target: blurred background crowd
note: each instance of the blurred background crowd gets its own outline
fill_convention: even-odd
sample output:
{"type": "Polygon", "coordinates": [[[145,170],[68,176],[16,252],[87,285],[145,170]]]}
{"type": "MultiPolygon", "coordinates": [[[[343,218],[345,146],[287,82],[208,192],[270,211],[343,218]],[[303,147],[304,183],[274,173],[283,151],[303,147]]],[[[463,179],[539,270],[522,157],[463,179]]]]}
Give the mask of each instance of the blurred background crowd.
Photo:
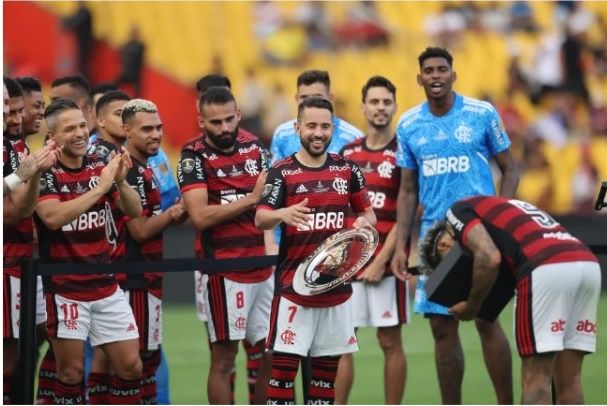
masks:
{"type": "Polygon", "coordinates": [[[329,70],[338,115],[362,129],[364,120],[360,110],[360,89],[369,77],[379,73],[396,83],[399,115],[424,100],[423,92],[416,83],[417,55],[430,44],[448,48],[454,56],[454,69],[458,75],[455,91],[492,102],[501,113],[522,173],[518,196],[555,214],[590,213],[601,180],[607,180],[607,3],[587,1],[481,1],[395,2],[373,1],[320,2],[159,2],[94,1],[84,2],[4,2],[4,74],[10,76],[36,76],[42,81],[45,95],[53,78],[82,72],[92,85],[111,80],[130,93],[156,102],[166,127],[164,147],[175,164],[181,145],[197,134],[195,82],[208,72],[228,75],[244,117],[240,126],[258,135],[269,145],[275,126],[295,116],[296,76],[308,68],[329,70]]]}

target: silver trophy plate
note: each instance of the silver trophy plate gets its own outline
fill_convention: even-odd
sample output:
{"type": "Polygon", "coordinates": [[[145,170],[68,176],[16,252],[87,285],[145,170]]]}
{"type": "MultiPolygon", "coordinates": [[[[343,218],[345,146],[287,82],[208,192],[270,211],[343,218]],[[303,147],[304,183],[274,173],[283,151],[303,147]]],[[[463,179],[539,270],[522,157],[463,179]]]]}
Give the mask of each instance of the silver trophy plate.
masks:
{"type": "Polygon", "coordinates": [[[365,265],[373,254],[377,247],[379,239],[378,232],[372,227],[367,226],[357,229],[349,229],[340,231],[328,238],[310,255],[298,266],[292,282],[295,292],[304,296],[312,296],[326,292],[344,283],[365,265]]]}

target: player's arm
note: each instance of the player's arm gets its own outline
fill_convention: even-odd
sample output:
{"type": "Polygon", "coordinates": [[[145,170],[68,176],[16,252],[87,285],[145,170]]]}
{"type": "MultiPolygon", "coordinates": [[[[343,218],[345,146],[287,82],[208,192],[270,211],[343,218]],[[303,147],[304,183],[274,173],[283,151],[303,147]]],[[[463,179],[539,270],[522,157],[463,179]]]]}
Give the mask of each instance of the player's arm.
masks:
{"type": "Polygon", "coordinates": [[[109,163],[102,171],[106,171],[114,173],[114,182],[118,191],[118,198],[115,200],[117,205],[123,213],[132,218],[135,218],[141,216],[142,210],[141,200],[139,195],[130,185],[126,180],[127,173],[132,165],[128,151],[123,146],[121,154],[112,155],[109,163]]]}
{"type": "Polygon", "coordinates": [[[274,234],[274,230],[264,230],[263,233],[264,233],[264,237],[265,251],[266,255],[277,255],[279,250],[278,244],[276,242],[274,234]]]}
{"type": "Polygon", "coordinates": [[[374,259],[356,279],[374,283],[381,281],[387,265],[390,261],[394,252],[396,237],[396,223],[390,230],[383,245],[381,251],[380,250],[374,259]]]}
{"type": "Polygon", "coordinates": [[[501,261],[501,254],[482,223],[479,222],[471,227],[466,236],[464,245],[472,252],[473,258],[473,270],[471,287],[469,295],[466,301],[459,302],[448,310],[462,320],[470,320],[474,318],[491,289],[497,278],[501,261]]]}
{"type": "Polygon", "coordinates": [[[208,193],[206,188],[198,188],[189,190],[183,193],[184,202],[190,217],[194,225],[200,230],[204,230],[224,222],[228,221],[242,213],[255,207],[259,201],[267,175],[267,171],[263,170],[258,177],[253,191],[243,197],[231,202],[224,204],[212,205],[208,204],[208,193]]]}
{"type": "Polygon", "coordinates": [[[376,216],[372,207],[370,205],[361,212],[356,213],[357,218],[353,224],[353,227],[357,229],[367,225],[372,226],[376,224],[377,220],[376,216]]]}
{"type": "Polygon", "coordinates": [[[500,187],[500,196],[505,197],[514,197],[519,181],[519,171],[511,152],[510,148],[509,148],[495,155],[495,159],[497,164],[500,169],[502,176],[500,187]]]}
{"type": "Polygon", "coordinates": [[[395,276],[403,281],[408,276],[407,271],[407,264],[406,241],[410,238],[415,217],[418,205],[418,194],[419,190],[418,179],[418,170],[403,168],[401,170],[401,179],[397,201],[397,219],[394,251],[391,264],[391,269],[395,276]]]}

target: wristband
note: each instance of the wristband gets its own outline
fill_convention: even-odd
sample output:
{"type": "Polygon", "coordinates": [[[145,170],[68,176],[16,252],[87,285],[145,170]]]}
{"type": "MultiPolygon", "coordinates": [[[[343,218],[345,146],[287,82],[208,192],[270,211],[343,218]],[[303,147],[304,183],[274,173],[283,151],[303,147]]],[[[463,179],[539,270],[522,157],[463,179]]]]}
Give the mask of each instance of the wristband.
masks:
{"type": "Polygon", "coordinates": [[[19,176],[15,173],[11,173],[11,174],[3,178],[7,185],[10,191],[12,191],[17,187],[23,182],[19,176]]]}

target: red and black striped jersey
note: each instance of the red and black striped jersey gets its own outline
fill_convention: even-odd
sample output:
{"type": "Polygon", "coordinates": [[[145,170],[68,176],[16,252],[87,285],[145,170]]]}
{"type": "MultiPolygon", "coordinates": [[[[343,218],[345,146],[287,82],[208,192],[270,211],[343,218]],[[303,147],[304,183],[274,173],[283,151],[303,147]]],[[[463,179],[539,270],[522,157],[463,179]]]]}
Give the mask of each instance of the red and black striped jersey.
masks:
{"type": "MultiPolygon", "coordinates": [[[[127,174],[127,181],[140,196],[143,210],[142,216],[151,217],[161,214],[161,194],[154,177],[153,170],[132,157],[133,166],[127,174]]],[[[123,236],[126,249],[124,259],[135,261],[146,260],[155,261],[163,259],[163,236],[162,231],[145,242],[140,243],[131,236],[127,228],[123,236]]],[[[163,272],[151,272],[143,274],[116,274],[116,278],[123,289],[148,289],[154,296],[162,298],[163,272]]],[[[132,219],[124,214],[119,221],[125,224],[132,219]]]]}
{"type": "MultiPolygon", "coordinates": [[[[20,277],[20,260],[26,258],[31,258],[33,254],[34,234],[34,227],[31,215],[14,225],[3,224],[3,268],[4,272],[16,277],[20,277]]],[[[3,139],[3,176],[8,176],[16,170],[23,159],[30,150],[26,142],[22,138],[5,135],[3,139]]]]}
{"type": "MultiPolygon", "coordinates": [[[[226,153],[210,146],[203,136],[187,144],[182,150],[181,158],[177,168],[177,176],[182,194],[195,188],[206,188],[208,193],[208,205],[228,204],[239,199],[252,191],[262,170],[267,168],[267,153],[257,137],[238,131],[234,152],[226,153]]],[[[254,226],[255,209],[250,209],[227,221],[200,232],[203,258],[221,259],[265,255],[264,234],[254,226]]],[[[236,270],[223,273],[226,278],[239,282],[250,283],[266,280],[273,273],[270,267],[242,271],[236,270]]]]}
{"type": "Polygon", "coordinates": [[[361,213],[371,206],[363,175],[358,166],[337,154],[328,154],[326,161],[321,167],[313,168],[305,166],[293,155],[277,162],[269,172],[262,199],[256,210],[274,210],[295,205],[308,197],[308,206],[311,210],[308,229],[300,229],[281,223],[281,237],[277,270],[277,287],[281,295],[296,303],[312,307],[330,307],[344,302],[352,295],[352,287],[348,284],[339,286],[328,292],[310,297],[300,296],[293,290],[292,281],[298,265],[318,247],[326,239],[337,232],[346,228],[349,203],[356,213],[361,213]]]}
{"type": "MultiPolygon", "coordinates": [[[[113,200],[109,202],[111,210],[108,213],[106,224],[107,238],[110,245],[110,259],[112,262],[117,261],[124,257],[126,250],[125,238],[126,228],[126,224],[123,220],[123,213],[113,200]]],[[[109,162],[112,152],[120,153],[120,148],[112,143],[97,137],[90,145],[88,151],[92,159],[97,159],[102,160],[106,166],[109,162]]]]}
{"type": "MultiPolygon", "coordinates": [[[[400,185],[400,170],[396,164],[397,141],[395,136],[384,148],[376,150],[371,149],[366,145],[365,138],[361,138],[345,146],[342,152],[342,156],[358,164],[365,177],[366,185],[373,208],[377,218],[377,223],[375,227],[379,234],[379,244],[373,256],[368,263],[372,262],[381,250],[388,234],[396,222],[396,212],[397,198],[400,185]]],[[[351,212],[348,221],[348,226],[352,225],[355,219],[351,212]]],[[[384,276],[392,275],[387,263],[384,276]]],[[[357,275],[361,274],[365,269],[361,269],[357,275]]]]}
{"type": "Polygon", "coordinates": [[[518,200],[491,196],[478,196],[459,201],[448,210],[446,216],[447,221],[453,228],[456,239],[466,245],[467,234],[472,227],[480,222],[486,229],[501,253],[503,264],[512,271],[518,283],[529,276],[534,269],[546,264],[579,261],[597,261],[597,259],[583,243],[573,236],[547,213],[526,202],[518,200]]]}
{"type": "MultiPolygon", "coordinates": [[[[39,233],[39,241],[40,257],[42,261],[64,263],[107,263],[110,259],[106,232],[107,220],[107,213],[110,209],[110,202],[117,197],[117,191],[114,187],[109,193],[103,196],[92,206],[74,220],[52,231],[36,216],[39,233]]],[[[39,202],[54,199],[64,202],[72,200],[94,188],[98,185],[104,164],[101,160],[89,155],[84,157],[81,168],[75,169],[69,168],[59,163],[44,173],[40,187],[39,202]]],[[[77,275],[58,275],[43,278],[45,291],[59,294],[72,300],[89,301],[102,299],[114,293],[117,287],[114,276],[106,274],[77,275]]]]}

